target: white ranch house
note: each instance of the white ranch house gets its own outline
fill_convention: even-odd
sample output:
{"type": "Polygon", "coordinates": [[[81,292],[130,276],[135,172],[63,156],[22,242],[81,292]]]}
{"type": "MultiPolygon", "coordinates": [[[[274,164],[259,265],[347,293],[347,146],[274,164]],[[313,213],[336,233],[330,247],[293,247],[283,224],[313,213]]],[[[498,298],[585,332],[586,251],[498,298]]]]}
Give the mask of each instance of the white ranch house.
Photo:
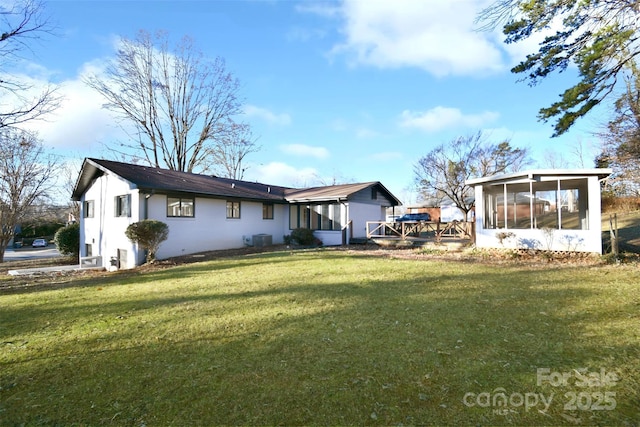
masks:
{"type": "Polygon", "coordinates": [[[298,189],[175,171],[105,160],[87,158],[84,162],[71,199],[81,202],[80,229],[80,258],[97,266],[109,267],[113,258],[121,268],[132,268],[144,262],[144,251],[129,241],[124,233],[129,224],[146,219],[160,220],[169,226],[169,237],[160,247],[156,257],[160,259],[212,250],[239,248],[248,245],[281,244],[292,229],[300,227],[313,229],[315,235],[326,245],[348,244],[352,238],[366,238],[366,222],[384,220],[386,208],[401,205],[400,201],[379,182],[373,182],[298,189]]]}
{"type": "Polygon", "coordinates": [[[602,253],[601,220],[601,193],[600,182],[611,174],[611,169],[570,169],[566,170],[533,170],[468,180],[466,184],[475,187],[475,226],[477,247],[498,248],[515,248],[602,253]]]}

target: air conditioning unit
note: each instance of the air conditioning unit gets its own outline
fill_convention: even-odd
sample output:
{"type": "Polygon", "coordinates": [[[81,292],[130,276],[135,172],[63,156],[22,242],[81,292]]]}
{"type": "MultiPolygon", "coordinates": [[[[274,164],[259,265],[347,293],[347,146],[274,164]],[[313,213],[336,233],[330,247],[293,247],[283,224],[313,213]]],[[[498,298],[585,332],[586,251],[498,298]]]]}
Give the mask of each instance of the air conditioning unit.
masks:
{"type": "Polygon", "coordinates": [[[272,235],[266,234],[257,234],[252,236],[253,242],[253,246],[257,247],[261,247],[268,246],[272,245],[272,235]]]}

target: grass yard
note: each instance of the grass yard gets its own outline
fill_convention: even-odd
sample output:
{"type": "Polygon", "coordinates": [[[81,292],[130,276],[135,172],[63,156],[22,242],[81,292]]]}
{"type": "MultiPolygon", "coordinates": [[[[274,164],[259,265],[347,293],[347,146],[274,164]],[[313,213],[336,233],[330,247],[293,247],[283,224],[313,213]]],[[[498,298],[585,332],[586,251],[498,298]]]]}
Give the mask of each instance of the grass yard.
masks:
{"type": "MultiPolygon", "coordinates": [[[[640,253],[640,211],[632,211],[630,212],[624,212],[616,214],[618,230],[619,246],[619,250],[622,252],[640,253]]],[[[602,215],[603,244],[604,243],[605,252],[610,252],[611,248],[610,234],[611,224],[615,230],[615,223],[613,213],[608,213],[602,215]]]]}
{"type": "Polygon", "coordinates": [[[413,260],[371,255],[364,251],[315,250],[255,254],[153,270],[72,278],[56,289],[26,288],[0,292],[0,425],[279,425],[416,425],[610,425],[637,426],[640,422],[640,272],[637,265],[580,265],[489,263],[437,260],[426,255],[413,260]]]}

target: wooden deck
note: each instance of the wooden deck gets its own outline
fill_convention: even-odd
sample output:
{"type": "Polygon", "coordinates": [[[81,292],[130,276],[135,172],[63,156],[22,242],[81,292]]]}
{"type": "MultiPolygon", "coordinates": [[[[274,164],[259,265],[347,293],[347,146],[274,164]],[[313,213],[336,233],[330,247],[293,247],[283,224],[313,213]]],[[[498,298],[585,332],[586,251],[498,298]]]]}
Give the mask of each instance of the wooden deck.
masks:
{"type": "Polygon", "coordinates": [[[455,221],[445,223],[443,222],[428,222],[424,221],[416,222],[398,222],[368,221],[366,224],[366,233],[368,239],[392,239],[405,241],[416,240],[434,241],[439,244],[444,239],[466,239],[473,240],[473,222],[455,221]]]}

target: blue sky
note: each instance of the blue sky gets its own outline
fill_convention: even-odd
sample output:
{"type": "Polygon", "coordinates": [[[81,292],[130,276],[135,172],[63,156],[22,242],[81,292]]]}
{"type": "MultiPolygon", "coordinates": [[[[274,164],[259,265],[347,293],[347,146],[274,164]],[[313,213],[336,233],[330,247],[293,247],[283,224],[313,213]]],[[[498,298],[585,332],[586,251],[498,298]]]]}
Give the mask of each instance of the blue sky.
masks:
{"type": "Polygon", "coordinates": [[[88,71],[99,72],[107,59],[114,55],[118,36],[134,37],[138,30],[167,30],[174,41],[187,34],[206,55],[224,57],[228,70],[241,80],[245,101],[245,120],[251,124],[262,150],[250,156],[245,178],[275,185],[306,186],[334,180],[353,182],[380,181],[408,205],[416,200],[410,189],[413,182],[413,164],[431,149],[456,137],[483,130],[492,142],[510,138],[513,146],[530,148],[538,167],[548,167],[550,155],[567,167],[582,166],[572,153],[580,143],[588,153],[586,167],[590,167],[597,141],[591,134],[603,119],[596,113],[579,122],[566,136],[551,139],[552,126],[536,120],[537,110],[555,101],[562,90],[577,79],[574,70],[553,76],[537,87],[529,87],[508,70],[527,54],[535,51],[538,38],[520,46],[504,46],[500,32],[480,32],[473,30],[476,13],[489,2],[482,0],[427,0],[384,1],[380,0],[308,1],[78,1],[52,0],[45,4],[45,10],[57,27],[57,37],[48,37],[35,45],[25,74],[35,81],[59,83],[65,101],[54,117],[31,126],[54,151],[68,160],[109,156],[104,147],[122,138],[107,111],[101,109],[101,97],[81,82],[88,71]]]}

